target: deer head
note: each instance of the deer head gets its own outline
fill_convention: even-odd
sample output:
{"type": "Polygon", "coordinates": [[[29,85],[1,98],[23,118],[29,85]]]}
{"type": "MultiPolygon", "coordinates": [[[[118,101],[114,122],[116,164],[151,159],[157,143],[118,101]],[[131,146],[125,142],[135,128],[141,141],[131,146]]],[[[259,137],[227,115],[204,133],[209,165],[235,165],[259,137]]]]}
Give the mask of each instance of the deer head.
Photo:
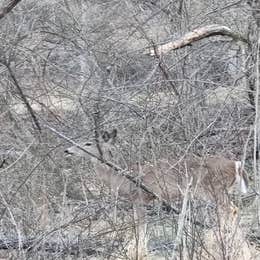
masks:
{"type": "Polygon", "coordinates": [[[115,129],[110,132],[110,133],[106,131],[102,131],[99,136],[97,140],[91,141],[86,142],[81,144],[80,147],[78,147],[74,145],[68,148],[64,151],[67,155],[71,155],[83,157],[90,159],[96,159],[93,157],[97,157],[100,158],[104,155],[106,159],[110,159],[106,157],[112,156],[111,151],[112,148],[115,142],[117,135],[117,130],[115,129]]]}

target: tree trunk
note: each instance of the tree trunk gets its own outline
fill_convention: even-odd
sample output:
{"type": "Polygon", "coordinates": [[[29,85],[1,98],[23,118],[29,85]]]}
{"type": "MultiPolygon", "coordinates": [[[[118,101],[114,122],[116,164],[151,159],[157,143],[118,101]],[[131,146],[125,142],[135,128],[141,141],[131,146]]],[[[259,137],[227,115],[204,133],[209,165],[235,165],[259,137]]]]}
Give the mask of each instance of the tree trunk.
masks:
{"type": "MultiPolygon", "coordinates": [[[[259,174],[260,170],[260,162],[258,158],[259,156],[259,136],[258,134],[260,129],[259,110],[260,109],[259,105],[259,70],[260,72],[259,63],[259,47],[260,25],[260,1],[256,0],[248,0],[247,2],[250,7],[252,11],[252,15],[253,19],[249,26],[249,55],[248,70],[247,68],[248,74],[248,95],[250,102],[254,108],[255,112],[254,137],[254,168],[255,186],[258,193],[260,189],[260,178],[259,174]]],[[[260,225],[260,200],[258,196],[257,199],[258,221],[260,225]]]]}

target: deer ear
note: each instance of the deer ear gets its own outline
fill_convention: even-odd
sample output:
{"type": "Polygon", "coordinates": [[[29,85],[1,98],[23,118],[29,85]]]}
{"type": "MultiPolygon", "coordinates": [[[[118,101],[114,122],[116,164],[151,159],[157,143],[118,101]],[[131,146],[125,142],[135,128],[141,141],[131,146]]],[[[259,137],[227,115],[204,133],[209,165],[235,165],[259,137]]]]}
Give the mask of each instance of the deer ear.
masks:
{"type": "Polygon", "coordinates": [[[113,129],[111,133],[110,134],[110,138],[115,139],[117,136],[117,129],[113,129]]]}
{"type": "Polygon", "coordinates": [[[110,138],[110,134],[106,131],[105,131],[101,133],[102,135],[102,139],[106,142],[108,142],[110,138]]]}

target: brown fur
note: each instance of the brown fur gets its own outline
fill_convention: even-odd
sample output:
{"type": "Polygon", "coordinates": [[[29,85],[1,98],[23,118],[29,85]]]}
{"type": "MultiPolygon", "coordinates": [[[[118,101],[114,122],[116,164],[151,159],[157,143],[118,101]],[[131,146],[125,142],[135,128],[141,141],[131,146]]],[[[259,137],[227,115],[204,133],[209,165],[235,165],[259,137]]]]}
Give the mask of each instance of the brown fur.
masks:
{"type": "MultiPolygon", "coordinates": [[[[163,160],[158,161],[154,164],[147,163],[139,167],[135,167],[132,171],[139,177],[143,184],[151,190],[161,198],[170,202],[182,197],[183,190],[192,178],[192,190],[194,197],[203,199],[207,198],[217,203],[226,204],[228,199],[228,192],[230,188],[234,183],[236,179],[236,175],[235,162],[220,156],[211,156],[206,158],[190,157],[185,160],[180,161],[172,160],[171,162],[163,160]]],[[[134,191],[135,187],[129,188],[134,185],[127,180],[125,185],[119,190],[127,191],[134,191]]],[[[140,192],[146,202],[154,199],[144,192],[140,192]]],[[[242,175],[247,185],[247,181],[246,174],[243,170],[242,175]]]]}

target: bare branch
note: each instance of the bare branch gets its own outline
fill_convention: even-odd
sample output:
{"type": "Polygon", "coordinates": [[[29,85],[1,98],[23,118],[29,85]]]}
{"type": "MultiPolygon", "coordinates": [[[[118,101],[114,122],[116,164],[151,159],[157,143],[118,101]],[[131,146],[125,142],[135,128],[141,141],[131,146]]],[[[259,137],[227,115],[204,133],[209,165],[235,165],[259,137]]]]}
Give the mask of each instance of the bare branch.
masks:
{"type": "Polygon", "coordinates": [[[0,9],[0,19],[1,19],[13,9],[21,0],[12,0],[7,4],[8,5],[0,9]]]}
{"type": "Polygon", "coordinates": [[[162,44],[149,50],[149,54],[152,56],[156,56],[168,53],[169,51],[182,48],[192,43],[200,40],[206,38],[218,35],[223,36],[227,36],[231,38],[236,41],[241,41],[247,43],[247,39],[242,36],[241,34],[234,32],[229,28],[228,27],[216,24],[215,24],[203,27],[194,30],[194,31],[186,33],[184,36],[178,39],[168,43],[164,44],[162,44]]]}
{"type": "Polygon", "coordinates": [[[2,61],[0,62],[6,66],[14,84],[18,91],[19,95],[24,103],[27,109],[30,114],[35,125],[39,131],[40,133],[41,131],[41,127],[36,115],[30,104],[25,95],[13,72],[10,66],[7,62],[2,61]]]}

